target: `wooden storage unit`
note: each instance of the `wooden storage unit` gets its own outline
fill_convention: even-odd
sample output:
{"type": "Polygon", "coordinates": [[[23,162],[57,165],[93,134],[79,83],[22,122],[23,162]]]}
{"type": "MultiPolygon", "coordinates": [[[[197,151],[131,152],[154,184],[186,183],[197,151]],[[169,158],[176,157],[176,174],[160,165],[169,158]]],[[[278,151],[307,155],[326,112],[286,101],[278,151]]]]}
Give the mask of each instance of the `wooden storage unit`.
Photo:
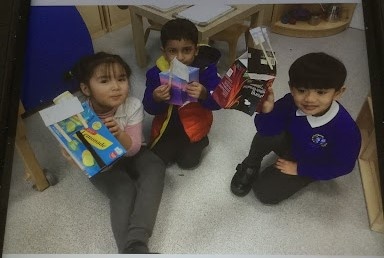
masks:
{"type": "Polygon", "coordinates": [[[81,15],[88,29],[90,35],[92,39],[94,39],[103,35],[108,31],[107,27],[105,22],[104,13],[102,6],[76,6],[77,9],[81,15]]]}
{"type": "Polygon", "coordinates": [[[128,7],[124,9],[122,9],[117,6],[103,6],[104,16],[106,24],[108,31],[112,31],[120,28],[129,24],[130,24],[130,13],[128,7]]]}
{"type": "Polygon", "coordinates": [[[376,139],[373,116],[372,101],[371,97],[368,97],[361,109],[356,121],[360,129],[362,137],[362,145],[358,160],[364,192],[366,203],[370,227],[374,231],[384,233],[384,222],[382,200],[380,185],[380,180],[378,164],[378,159],[376,145],[376,139]]]}
{"type": "MultiPolygon", "coordinates": [[[[271,24],[272,15],[274,7],[274,4],[259,4],[260,7],[261,5],[263,10],[262,14],[260,12],[260,15],[262,15],[262,19],[260,20],[262,20],[260,25],[267,26],[268,28],[271,24]]],[[[251,17],[247,17],[247,18],[243,20],[246,21],[248,23],[250,23],[251,17]]]]}
{"type": "Polygon", "coordinates": [[[76,7],[80,13],[89,31],[91,38],[94,39],[99,37],[109,32],[130,24],[130,13],[128,8],[124,9],[121,9],[117,6],[90,6],[78,6],[76,7]]]}
{"type": "Polygon", "coordinates": [[[318,25],[311,25],[306,21],[297,21],[296,24],[284,24],[280,21],[282,16],[287,12],[291,10],[300,6],[307,9],[312,13],[321,13],[322,9],[321,4],[284,4],[274,5],[271,23],[271,30],[272,32],[288,36],[299,37],[321,37],[333,35],[338,33],[346,29],[349,25],[353,15],[355,8],[356,4],[350,3],[339,4],[341,16],[339,20],[335,22],[327,22],[323,17],[318,25]]]}

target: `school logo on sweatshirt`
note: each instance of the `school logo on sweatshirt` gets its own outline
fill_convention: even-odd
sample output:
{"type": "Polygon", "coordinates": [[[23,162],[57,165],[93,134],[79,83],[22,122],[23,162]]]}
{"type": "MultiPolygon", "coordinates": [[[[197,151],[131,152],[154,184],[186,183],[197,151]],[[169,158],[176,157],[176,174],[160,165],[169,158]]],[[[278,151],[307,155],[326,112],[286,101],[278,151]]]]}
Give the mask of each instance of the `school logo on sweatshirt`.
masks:
{"type": "Polygon", "coordinates": [[[319,134],[316,134],[312,136],[312,142],[319,146],[324,147],[327,145],[327,142],[324,136],[319,134]]]}

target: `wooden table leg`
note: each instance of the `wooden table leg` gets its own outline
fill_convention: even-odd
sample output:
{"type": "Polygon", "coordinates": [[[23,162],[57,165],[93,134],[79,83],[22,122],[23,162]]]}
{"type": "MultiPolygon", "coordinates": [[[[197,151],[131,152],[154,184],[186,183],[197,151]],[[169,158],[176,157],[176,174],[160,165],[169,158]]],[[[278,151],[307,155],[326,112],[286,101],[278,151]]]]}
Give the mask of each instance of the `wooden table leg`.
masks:
{"type": "MultiPolygon", "coordinates": [[[[23,160],[25,167],[25,169],[29,175],[36,187],[37,191],[42,191],[49,187],[50,185],[45,176],[43,170],[40,166],[28,141],[26,136],[26,132],[24,123],[20,115],[21,112],[19,111],[16,133],[15,145],[19,153],[23,160]]],[[[23,110],[21,103],[19,108],[23,110]]]]}
{"type": "Polygon", "coordinates": [[[130,6],[129,8],[130,12],[132,27],[132,32],[134,45],[136,54],[136,58],[137,62],[140,67],[146,67],[147,64],[146,53],[144,38],[144,34],[143,21],[142,16],[138,15],[135,11],[134,6],[130,6]]]}
{"type": "Polygon", "coordinates": [[[201,44],[209,44],[209,38],[201,38],[201,36],[200,36],[198,41],[200,45],[201,44]]]}

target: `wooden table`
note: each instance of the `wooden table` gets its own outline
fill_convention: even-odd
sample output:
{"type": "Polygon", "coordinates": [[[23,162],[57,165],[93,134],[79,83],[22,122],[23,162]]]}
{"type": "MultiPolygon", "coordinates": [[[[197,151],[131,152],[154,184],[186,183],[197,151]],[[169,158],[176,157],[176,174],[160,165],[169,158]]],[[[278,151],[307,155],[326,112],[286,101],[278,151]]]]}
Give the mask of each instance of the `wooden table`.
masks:
{"type": "Polygon", "coordinates": [[[50,185],[45,175],[43,170],[35,156],[33,151],[27,139],[25,126],[21,116],[25,111],[20,100],[19,105],[18,119],[16,132],[15,145],[24,163],[25,169],[26,178],[32,180],[35,186],[38,191],[42,191],[49,187],[50,185]]]}
{"type": "MultiPolygon", "coordinates": [[[[177,8],[167,12],[163,12],[149,6],[143,5],[133,5],[129,7],[131,18],[133,38],[136,54],[136,59],[139,66],[144,68],[147,64],[147,56],[144,40],[144,34],[143,17],[144,17],[160,24],[164,24],[168,21],[174,18],[173,14],[177,13],[187,8],[189,6],[180,6],[177,8]]],[[[196,26],[199,33],[198,37],[199,39],[199,43],[207,43],[210,36],[211,36],[236,23],[244,21],[247,17],[251,17],[250,24],[251,28],[262,24],[263,16],[263,9],[262,5],[237,4],[239,5],[231,5],[236,9],[205,26],[196,26]]]]}

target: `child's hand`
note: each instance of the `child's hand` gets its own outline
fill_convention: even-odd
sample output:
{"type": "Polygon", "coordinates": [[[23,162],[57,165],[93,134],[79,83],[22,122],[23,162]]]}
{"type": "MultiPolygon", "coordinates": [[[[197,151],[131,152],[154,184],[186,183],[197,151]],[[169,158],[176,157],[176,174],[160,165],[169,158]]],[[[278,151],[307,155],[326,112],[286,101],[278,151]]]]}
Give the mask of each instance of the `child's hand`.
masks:
{"type": "Polygon", "coordinates": [[[292,161],[284,160],[286,159],[279,158],[275,164],[275,167],[281,171],[282,173],[290,175],[297,175],[297,163],[292,161]]]}
{"type": "Polygon", "coordinates": [[[171,86],[169,85],[160,85],[160,86],[156,88],[153,92],[153,97],[156,102],[168,101],[170,98],[170,92],[171,86]]]}
{"type": "Polygon", "coordinates": [[[265,93],[268,94],[268,95],[264,103],[263,102],[262,113],[268,113],[272,111],[274,107],[274,96],[273,89],[272,87],[268,87],[267,90],[269,92],[265,93]]]}
{"type": "Polygon", "coordinates": [[[187,90],[188,95],[195,98],[200,99],[205,99],[207,96],[207,91],[205,87],[201,84],[197,82],[192,82],[188,84],[186,88],[187,90]]]}
{"type": "Polygon", "coordinates": [[[114,118],[113,117],[109,117],[102,120],[105,125],[114,136],[117,137],[122,133],[123,133],[123,129],[122,131],[121,129],[114,118]]]}
{"type": "Polygon", "coordinates": [[[108,117],[102,120],[105,125],[109,130],[117,139],[124,148],[128,150],[131,147],[132,143],[132,138],[122,129],[120,127],[114,118],[115,117],[108,117]]]}

